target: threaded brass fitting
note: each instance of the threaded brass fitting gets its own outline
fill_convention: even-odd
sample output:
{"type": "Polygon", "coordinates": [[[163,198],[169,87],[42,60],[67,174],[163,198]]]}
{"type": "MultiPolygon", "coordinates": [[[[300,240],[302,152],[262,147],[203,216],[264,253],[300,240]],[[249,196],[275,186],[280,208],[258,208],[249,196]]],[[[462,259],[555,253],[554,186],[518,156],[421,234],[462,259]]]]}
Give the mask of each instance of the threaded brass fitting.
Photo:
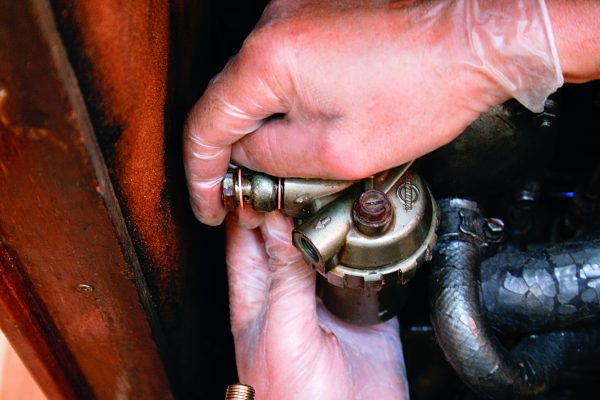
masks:
{"type": "Polygon", "coordinates": [[[225,400],[254,400],[255,392],[252,386],[239,383],[235,383],[237,384],[232,384],[228,386],[226,391],[225,400]]]}

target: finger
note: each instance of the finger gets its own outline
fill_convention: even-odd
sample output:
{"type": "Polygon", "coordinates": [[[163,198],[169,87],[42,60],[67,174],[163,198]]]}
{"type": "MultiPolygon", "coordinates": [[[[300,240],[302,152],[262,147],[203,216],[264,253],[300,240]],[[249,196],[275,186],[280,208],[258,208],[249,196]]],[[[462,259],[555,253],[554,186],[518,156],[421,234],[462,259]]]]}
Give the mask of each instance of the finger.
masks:
{"type": "Polygon", "coordinates": [[[248,40],[241,52],[230,62],[224,70],[209,86],[205,93],[192,109],[188,117],[184,131],[184,159],[191,195],[192,206],[198,218],[206,224],[215,225],[221,223],[226,213],[220,198],[220,183],[229,163],[231,144],[260,127],[264,119],[276,113],[287,113],[290,87],[289,79],[279,79],[287,75],[279,71],[286,69],[276,59],[276,53],[273,49],[273,41],[248,40]]]}
{"type": "Polygon", "coordinates": [[[228,271],[230,306],[232,332],[235,334],[243,330],[254,320],[259,316],[265,306],[268,299],[269,281],[269,272],[267,255],[264,249],[264,243],[259,231],[244,228],[237,224],[233,218],[229,218],[226,223],[227,235],[226,260],[228,271]]]}
{"type": "Polygon", "coordinates": [[[259,227],[263,223],[264,219],[265,213],[256,211],[250,208],[246,207],[244,208],[237,208],[236,211],[237,220],[238,224],[247,229],[255,229],[259,227]]]}
{"type": "Polygon", "coordinates": [[[268,121],[255,132],[238,141],[232,148],[232,158],[236,164],[243,165],[249,169],[261,171],[277,176],[331,179],[360,179],[410,160],[410,156],[420,151],[409,143],[402,147],[402,151],[398,151],[397,135],[386,135],[384,131],[379,135],[368,134],[371,128],[363,128],[351,125],[344,116],[337,119],[324,118],[309,121],[293,120],[291,115],[289,118],[268,121]]]}
{"type": "Polygon", "coordinates": [[[278,176],[315,177],[324,178],[329,177],[322,175],[334,173],[329,166],[323,165],[326,160],[324,148],[327,131],[325,124],[319,121],[306,121],[300,125],[292,122],[287,118],[268,121],[251,134],[244,137],[232,147],[232,159],[236,164],[244,166],[252,170],[261,171],[278,176]]]}
{"type": "Polygon", "coordinates": [[[267,331],[269,345],[273,347],[273,357],[288,357],[305,350],[310,342],[317,342],[321,335],[316,312],[315,273],[304,261],[300,253],[292,246],[291,239],[292,225],[290,220],[277,213],[270,213],[265,216],[265,221],[261,228],[271,271],[271,287],[269,299],[269,306],[266,317],[271,330],[267,331]]]}
{"type": "Polygon", "coordinates": [[[404,121],[403,115],[392,112],[373,114],[366,113],[353,105],[343,105],[326,115],[316,114],[310,119],[306,111],[300,111],[296,108],[283,119],[273,119],[266,122],[253,133],[244,137],[232,147],[232,158],[235,162],[248,168],[279,176],[334,179],[359,179],[399,165],[419,157],[451,141],[465,126],[435,128],[422,135],[415,135],[419,126],[426,125],[429,121],[419,121],[417,116],[410,121],[404,121]]]}

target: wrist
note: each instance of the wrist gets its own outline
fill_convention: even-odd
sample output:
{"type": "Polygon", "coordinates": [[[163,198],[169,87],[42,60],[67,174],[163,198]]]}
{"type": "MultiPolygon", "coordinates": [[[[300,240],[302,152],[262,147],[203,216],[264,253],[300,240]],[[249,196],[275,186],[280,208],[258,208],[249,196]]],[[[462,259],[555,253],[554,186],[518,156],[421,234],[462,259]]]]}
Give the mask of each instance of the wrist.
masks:
{"type": "Polygon", "coordinates": [[[466,44],[470,50],[474,60],[474,66],[485,73],[494,81],[501,91],[514,98],[532,111],[539,112],[543,110],[545,98],[562,86],[564,81],[558,54],[546,5],[543,0],[522,0],[513,2],[478,0],[454,2],[457,12],[462,13],[463,29],[466,40],[466,44]]]}
{"type": "Polygon", "coordinates": [[[591,0],[575,1],[547,0],[548,11],[554,33],[558,53],[563,71],[563,75],[566,82],[579,83],[596,79],[600,79],[600,2],[591,0]]]}

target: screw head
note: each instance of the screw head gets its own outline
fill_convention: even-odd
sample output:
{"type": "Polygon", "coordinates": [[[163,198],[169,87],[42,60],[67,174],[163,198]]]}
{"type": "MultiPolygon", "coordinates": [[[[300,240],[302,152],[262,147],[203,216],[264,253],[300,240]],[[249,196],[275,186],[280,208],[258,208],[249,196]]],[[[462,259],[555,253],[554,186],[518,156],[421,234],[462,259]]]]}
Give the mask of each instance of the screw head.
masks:
{"type": "Polygon", "coordinates": [[[353,208],[353,219],[359,231],[365,234],[370,235],[383,233],[389,226],[393,216],[393,211],[392,206],[386,194],[378,190],[372,189],[363,193],[357,200],[353,208]]]}
{"type": "Polygon", "coordinates": [[[87,293],[92,292],[94,291],[94,287],[90,285],[86,284],[81,284],[77,285],[77,290],[82,293],[87,293]]]}

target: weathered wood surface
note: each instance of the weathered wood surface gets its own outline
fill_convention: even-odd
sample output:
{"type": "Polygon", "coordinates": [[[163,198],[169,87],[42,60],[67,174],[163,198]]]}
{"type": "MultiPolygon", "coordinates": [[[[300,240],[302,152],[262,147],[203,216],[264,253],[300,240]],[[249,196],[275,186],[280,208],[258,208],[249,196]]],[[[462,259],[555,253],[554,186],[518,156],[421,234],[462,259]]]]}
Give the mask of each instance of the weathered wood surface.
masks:
{"type": "Polygon", "coordinates": [[[129,237],[75,79],[68,62],[46,0],[0,1],[0,326],[51,398],[164,399],[172,396],[159,354],[160,329],[141,269],[129,237]]]}

